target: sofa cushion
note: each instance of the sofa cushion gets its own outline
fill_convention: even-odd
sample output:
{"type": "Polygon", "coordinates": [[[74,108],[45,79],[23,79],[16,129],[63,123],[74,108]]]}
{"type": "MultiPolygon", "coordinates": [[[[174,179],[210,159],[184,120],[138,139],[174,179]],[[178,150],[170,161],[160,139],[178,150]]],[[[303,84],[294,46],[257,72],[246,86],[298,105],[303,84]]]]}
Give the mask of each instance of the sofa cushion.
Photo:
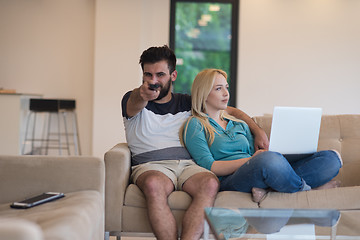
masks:
{"type": "Polygon", "coordinates": [[[322,117],[318,150],[335,149],[340,152],[345,163],[359,162],[360,152],[360,148],[357,147],[360,145],[360,115],[326,115],[322,117]]]}
{"type": "Polygon", "coordinates": [[[356,187],[343,187],[330,189],[316,190],[306,191],[295,193],[289,193],[269,192],[264,200],[260,204],[261,208],[311,208],[332,209],[344,210],[355,209],[360,209],[360,203],[359,199],[360,193],[360,186],[356,187]]]}
{"type": "Polygon", "coordinates": [[[103,232],[98,233],[99,227],[104,224],[104,219],[101,217],[104,210],[104,205],[103,198],[99,192],[89,190],[70,193],[66,193],[65,197],[52,202],[47,203],[28,209],[14,209],[10,208],[10,203],[0,205],[0,216],[2,217],[18,219],[22,219],[38,224],[43,231],[44,239],[60,240],[64,239],[77,239],[81,240],[86,239],[100,239],[99,237],[103,236],[103,232]]]}
{"type": "Polygon", "coordinates": [[[339,174],[334,178],[341,182],[341,187],[359,186],[360,180],[360,161],[358,162],[353,162],[344,164],[344,166],[340,169],[339,174]]]}
{"type": "Polygon", "coordinates": [[[234,208],[258,208],[258,203],[253,202],[251,198],[251,194],[250,193],[246,193],[233,191],[223,191],[218,193],[214,204],[215,207],[234,208]]]}
{"type": "Polygon", "coordinates": [[[5,218],[0,218],[0,239],[22,240],[43,240],[43,236],[41,228],[36,224],[32,222],[25,220],[21,219],[5,218]]]}
{"type": "MultiPolygon", "coordinates": [[[[353,236],[360,236],[360,227],[359,229],[360,223],[360,211],[358,210],[344,210],[340,211],[341,216],[339,224],[337,226],[337,231],[336,231],[338,235],[353,236]]],[[[356,239],[350,237],[346,239],[356,239]]]]}
{"type": "Polygon", "coordinates": [[[73,156],[47,156],[30,155],[8,156],[0,155],[0,187],[1,191],[0,198],[0,204],[23,199],[30,196],[34,193],[41,193],[46,191],[63,192],[75,192],[86,189],[97,190],[102,194],[104,191],[105,169],[104,161],[95,157],[73,156]]]}
{"type": "Polygon", "coordinates": [[[145,197],[141,190],[134,184],[130,184],[127,188],[125,194],[124,205],[126,206],[141,207],[145,208],[146,206],[146,202],[145,197]]]}
{"type": "MultiPolygon", "coordinates": [[[[145,197],[141,190],[134,184],[130,184],[128,188],[126,190],[124,204],[126,206],[139,207],[146,208],[146,202],[145,197]]],[[[174,191],[169,195],[168,199],[168,203],[171,209],[176,210],[186,210],[189,206],[191,203],[192,199],[189,194],[186,193],[182,191],[174,191]]]]}

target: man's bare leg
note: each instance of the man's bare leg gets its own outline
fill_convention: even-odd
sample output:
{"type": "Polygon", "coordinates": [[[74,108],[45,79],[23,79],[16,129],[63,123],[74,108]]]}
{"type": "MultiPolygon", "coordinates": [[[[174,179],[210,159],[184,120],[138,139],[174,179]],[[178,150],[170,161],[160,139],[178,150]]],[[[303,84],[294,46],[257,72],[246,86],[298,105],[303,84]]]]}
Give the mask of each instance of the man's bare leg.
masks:
{"type": "Polygon", "coordinates": [[[184,191],[190,194],[192,198],[192,202],[185,214],[183,219],[181,239],[187,240],[190,239],[200,239],[203,232],[204,222],[204,208],[213,206],[215,198],[219,188],[219,183],[217,177],[210,173],[203,172],[205,173],[198,173],[189,178],[183,185],[183,191],[184,191]]]}
{"type": "Polygon", "coordinates": [[[164,174],[158,171],[147,171],[139,176],[136,183],[143,192],[146,198],[148,213],[151,226],[154,233],[157,239],[162,240],[173,240],[177,239],[177,228],[175,219],[171,211],[167,201],[169,194],[174,190],[174,186],[171,180],[164,174]]]}

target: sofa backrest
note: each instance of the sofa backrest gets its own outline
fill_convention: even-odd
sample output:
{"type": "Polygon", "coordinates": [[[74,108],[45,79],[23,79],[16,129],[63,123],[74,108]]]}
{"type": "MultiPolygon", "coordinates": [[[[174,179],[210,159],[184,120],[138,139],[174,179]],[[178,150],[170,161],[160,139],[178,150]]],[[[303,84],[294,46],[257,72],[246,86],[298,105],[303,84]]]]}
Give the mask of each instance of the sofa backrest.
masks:
{"type": "MultiPolygon", "coordinates": [[[[360,185],[360,115],[352,115],[323,115],[322,117],[320,133],[318,146],[318,150],[328,150],[332,149],[336,150],[341,154],[344,164],[339,174],[336,179],[340,180],[342,186],[355,186],[360,185]]],[[[263,116],[258,116],[253,118],[258,125],[263,128],[267,135],[270,137],[272,117],[271,115],[265,115],[263,116]]]]}
{"type": "Polygon", "coordinates": [[[105,167],[104,160],[95,157],[77,156],[40,156],[32,155],[10,156],[0,155],[0,204],[20,200],[40,194],[44,192],[61,192],[66,193],[84,190],[92,190],[99,191],[102,196],[104,196],[105,189],[105,167]]]}

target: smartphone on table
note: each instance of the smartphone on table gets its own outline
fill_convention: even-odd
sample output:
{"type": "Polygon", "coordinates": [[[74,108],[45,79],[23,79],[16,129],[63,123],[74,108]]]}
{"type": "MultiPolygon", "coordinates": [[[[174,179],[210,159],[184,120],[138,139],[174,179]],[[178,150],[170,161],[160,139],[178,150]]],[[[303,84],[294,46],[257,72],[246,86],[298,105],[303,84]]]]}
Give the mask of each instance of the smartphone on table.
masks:
{"type": "Polygon", "coordinates": [[[19,202],[13,202],[11,205],[12,208],[20,208],[24,209],[33,207],[47,202],[55,200],[61,198],[65,196],[64,193],[54,192],[46,192],[41,194],[24,200],[19,202]]]}

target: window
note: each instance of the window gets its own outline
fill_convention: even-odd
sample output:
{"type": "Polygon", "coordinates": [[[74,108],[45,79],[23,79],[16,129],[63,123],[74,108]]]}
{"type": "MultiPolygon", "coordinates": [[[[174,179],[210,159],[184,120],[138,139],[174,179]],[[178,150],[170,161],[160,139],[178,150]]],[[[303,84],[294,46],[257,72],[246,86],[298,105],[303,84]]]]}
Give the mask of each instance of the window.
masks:
{"type": "Polygon", "coordinates": [[[178,60],[177,65],[178,77],[174,84],[174,92],[189,93],[190,95],[192,82],[198,72],[206,68],[218,68],[227,71],[231,97],[229,105],[236,106],[237,49],[238,39],[238,15],[239,5],[238,0],[209,1],[195,0],[171,0],[170,39],[170,47],[174,50],[178,60]]]}

